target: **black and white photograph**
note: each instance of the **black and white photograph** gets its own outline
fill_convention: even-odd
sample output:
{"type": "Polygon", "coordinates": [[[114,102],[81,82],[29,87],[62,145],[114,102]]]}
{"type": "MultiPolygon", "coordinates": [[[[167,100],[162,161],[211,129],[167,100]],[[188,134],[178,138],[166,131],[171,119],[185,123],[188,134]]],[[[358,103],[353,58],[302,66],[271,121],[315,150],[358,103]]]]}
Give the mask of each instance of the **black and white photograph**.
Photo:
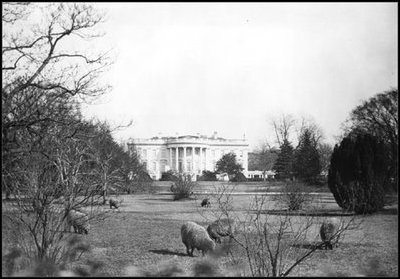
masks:
{"type": "Polygon", "coordinates": [[[132,277],[398,277],[398,2],[2,2],[2,277],[73,277],[77,276],[132,277]]]}

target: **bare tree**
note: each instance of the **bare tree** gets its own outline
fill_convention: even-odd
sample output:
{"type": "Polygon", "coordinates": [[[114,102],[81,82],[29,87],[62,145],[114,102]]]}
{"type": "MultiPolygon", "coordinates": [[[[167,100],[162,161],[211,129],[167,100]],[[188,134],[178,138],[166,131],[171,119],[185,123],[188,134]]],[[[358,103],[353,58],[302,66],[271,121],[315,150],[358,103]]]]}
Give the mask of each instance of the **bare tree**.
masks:
{"type": "Polygon", "coordinates": [[[2,3],[3,16],[2,59],[2,154],[3,161],[2,169],[6,175],[2,175],[3,187],[9,195],[10,189],[7,177],[8,170],[15,160],[14,156],[18,157],[21,152],[29,152],[38,145],[45,134],[52,131],[43,127],[51,127],[50,123],[56,123],[60,126],[71,127],[76,127],[80,125],[76,118],[65,117],[65,110],[74,110],[79,113],[79,103],[83,100],[90,100],[106,92],[109,87],[101,84],[98,78],[101,73],[107,69],[110,64],[109,56],[104,53],[90,55],[84,51],[77,41],[84,42],[100,35],[95,29],[103,20],[103,16],[89,5],[68,3],[46,4],[7,3],[2,3]],[[27,145],[24,139],[28,137],[36,137],[36,143],[27,145]],[[38,23],[34,26],[35,19],[38,23]],[[74,51],[75,42],[77,46],[74,51]]]}
{"type": "Polygon", "coordinates": [[[15,245],[22,248],[30,263],[38,260],[60,262],[65,255],[64,244],[70,234],[66,227],[66,217],[72,209],[81,210],[92,216],[96,216],[93,206],[100,193],[98,175],[94,172],[97,163],[93,158],[93,146],[89,139],[97,135],[93,125],[83,120],[80,111],[80,103],[84,100],[91,100],[107,91],[108,87],[100,84],[98,77],[109,65],[108,57],[103,53],[91,55],[82,51],[81,46],[75,39],[85,41],[100,35],[95,29],[103,20],[103,16],[90,6],[83,4],[35,4],[3,3],[2,86],[2,186],[15,199],[3,204],[5,215],[19,233],[14,235],[16,239],[15,245]],[[36,19],[38,25],[31,25],[36,19]]]}
{"type": "Polygon", "coordinates": [[[277,142],[280,147],[286,139],[288,141],[290,142],[290,137],[291,133],[295,126],[296,122],[294,118],[291,114],[283,114],[278,118],[272,119],[271,122],[272,126],[273,126],[276,137],[277,142]]]}
{"type": "Polygon", "coordinates": [[[297,136],[299,140],[306,130],[310,133],[312,142],[316,148],[320,142],[324,139],[324,135],[322,129],[315,121],[312,117],[306,117],[302,116],[300,120],[301,121],[298,121],[299,124],[297,128],[296,127],[297,132],[297,136]]]}
{"type": "Polygon", "coordinates": [[[266,172],[273,169],[275,163],[278,156],[278,149],[277,149],[273,147],[267,142],[266,142],[260,146],[256,153],[256,162],[257,169],[259,169],[263,172],[263,176],[264,182],[266,179],[266,172]]]}
{"type": "Polygon", "coordinates": [[[16,151],[11,147],[18,138],[14,136],[16,129],[26,129],[41,122],[53,120],[51,113],[55,113],[54,110],[43,111],[43,107],[48,108],[60,102],[68,103],[91,99],[108,91],[109,85],[102,85],[98,78],[111,64],[107,53],[91,54],[86,53],[77,47],[74,51],[74,45],[80,46],[76,39],[85,42],[100,35],[95,29],[103,20],[103,16],[90,6],[81,4],[63,3],[49,4],[41,10],[35,6],[13,3],[3,3],[3,30],[2,53],[2,140],[6,147],[3,151],[8,152],[16,151]],[[37,13],[21,12],[21,6],[27,9],[32,8],[37,13]],[[33,25],[35,19],[43,21],[33,25]],[[38,107],[46,101],[46,106],[38,107]]]}
{"type": "MultiPolygon", "coordinates": [[[[249,206],[240,210],[233,205],[232,192],[226,187],[221,187],[213,196],[215,206],[209,212],[198,211],[209,221],[215,219],[227,218],[235,220],[236,227],[229,244],[224,243],[218,248],[228,252],[229,258],[235,265],[246,263],[247,268],[241,275],[254,277],[263,276],[281,277],[290,276],[298,265],[309,259],[316,251],[325,248],[325,243],[319,239],[319,229],[325,218],[312,213],[318,208],[310,208],[302,215],[291,214],[291,211],[285,210],[276,213],[276,203],[272,202],[266,195],[255,196],[249,206]],[[223,246],[228,244],[228,249],[223,246]]],[[[339,244],[347,232],[360,224],[356,217],[349,215],[340,218],[340,224],[334,234],[330,235],[330,240],[338,241],[339,244]]]]}
{"type": "Polygon", "coordinates": [[[69,133],[63,129],[56,138],[45,138],[46,142],[50,141],[52,145],[47,145],[47,149],[29,153],[24,153],[15,170],[16,172],[12,180],[14,184],[14,200],[5,204],[5,217],[9,217],[9,221],[14,225],[14,229],[22,233],[15,235],[16,241],[15,245],[22,250],[32,263],[36,261],[50,261],[56,263],[60,263],[64,260],[65,242],[70,236],[70,228],[66,220],[70,210],[78,210],[86,212],[91,217],[99,216],[96,211],[94,199],[98,199],[100,193],[96,175],[93,171],[93,162],[91,158],[91,148],[85,136],[81,135],[71,138],[65,138],[69,133]]]}

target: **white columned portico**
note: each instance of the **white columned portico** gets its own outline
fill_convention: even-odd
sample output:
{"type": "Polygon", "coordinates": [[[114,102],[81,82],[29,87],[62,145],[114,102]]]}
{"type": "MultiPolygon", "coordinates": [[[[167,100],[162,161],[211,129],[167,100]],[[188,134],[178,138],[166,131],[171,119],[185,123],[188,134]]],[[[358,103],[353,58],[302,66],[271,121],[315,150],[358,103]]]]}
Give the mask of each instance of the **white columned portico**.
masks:
{"type": "Polygon", "coordinates": [[[183,147],[183,172],[186,172],[187,170],[186,154],[186,147],[183,147]]]}
{"type": "Polygon", "coordinates": [[[179,167],[178,162],[178,147],[175,148],[176,151],[175,156],[176,160],[175,165],[175,169],[178,173],[179,172],[179,168],[178,165],[179,167]]]}

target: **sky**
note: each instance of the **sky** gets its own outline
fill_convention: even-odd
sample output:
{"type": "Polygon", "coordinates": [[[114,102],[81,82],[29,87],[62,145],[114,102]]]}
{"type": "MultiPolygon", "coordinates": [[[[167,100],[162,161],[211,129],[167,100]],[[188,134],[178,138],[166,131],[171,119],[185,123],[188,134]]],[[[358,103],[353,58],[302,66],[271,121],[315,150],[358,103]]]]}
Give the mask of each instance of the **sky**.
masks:
{"type": "Polygon", "coordinates": [[[106,35],[96,40],[96,45],[105,49],[110,48],[115,59],[112,67],[102,78],[112,86],[112,90],[94,105],[84,106],[83,113],[89,117],[95,116],[116,125],[133,121],[133,125],[125,129],[117,130],[113,135],[119,140],[154,137],[158,135],[169,136],[198,133],[211,136],[214,131],[224,138],[247,138],[252,150],[266,140],[275,144],[271,120],[283,114],[292,114],[296,119],[302,116],[313,119],[322,128],[326,142],[335,143],[335,137],[341,133],[340,126],[358,104],[378,93],[398,86],[398,3],[184,3],[96,3],[95,6],[107,13],[107,20],[101,27],[106,35]]]}

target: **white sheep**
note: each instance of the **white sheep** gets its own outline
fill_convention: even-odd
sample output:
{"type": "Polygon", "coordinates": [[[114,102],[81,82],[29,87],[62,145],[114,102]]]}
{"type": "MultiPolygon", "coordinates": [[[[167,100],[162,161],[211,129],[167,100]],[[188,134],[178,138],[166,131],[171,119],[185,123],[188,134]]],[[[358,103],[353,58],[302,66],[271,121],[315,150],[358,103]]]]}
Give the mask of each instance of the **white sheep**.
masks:
{"type": "Polygon", "coordinates": [[[212,239],[217,243],[221,243],[221,237],[232,236],[233,236],[235,230],[234,225],[235,227],[235,222],[233,219],[227,218],[222,218],[224,219],[219,219],[215,221],[207,227],[207,231],[211,239],[212,239]]]}
{"type": "Polygon", "coordinates": [[[72,226],[74,230],[75,233],[77,233],[84,234],[82,233],[88,234],[89,228],[90,228],[89,223],[89,219],[87,214],[74,210],[70,210],[67,216],[67,223],[70,229],[71,225],[72,226]]]}
{"type": "Polygon", "coordinates": [[[324,243],[325,249],[329,248],[331,250],[333,249],[333,245],[338,246],[339,236],[338,234],[340,226],[340,222],[339,219],[335,218],[330,218],[330,220],[324,220],[320,228],[320,234],[322,242],[324,243]]]}
{"type": "Polygon", "coordinates": [[[214,251],[215,247],[214,241],[210,238],[205,228],[193,222],[189,221],[184,223],[181,228],[181,232],[182,242],[185,244],[188,255],[193,256],[193,252],[195,248],[202,252],[202,255],[209,251],[214,251]]]}

